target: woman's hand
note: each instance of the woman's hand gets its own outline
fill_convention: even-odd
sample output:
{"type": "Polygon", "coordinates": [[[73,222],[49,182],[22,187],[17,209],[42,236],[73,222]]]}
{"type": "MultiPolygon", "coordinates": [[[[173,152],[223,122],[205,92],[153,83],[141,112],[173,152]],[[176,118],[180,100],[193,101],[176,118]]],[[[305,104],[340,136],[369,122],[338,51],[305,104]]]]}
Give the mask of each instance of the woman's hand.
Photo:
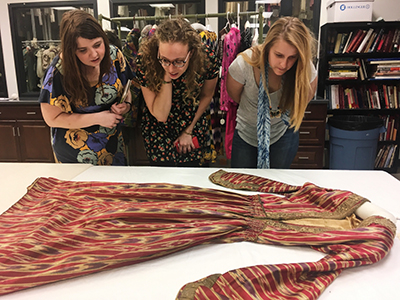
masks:
{"type": "Polygon", "coordinates": [[[123,115],[130,111],[131,105],[125,102],[121,103],[114,103],[111,107],[111,112],[112,112],[116,114],[123,115]]]}
{"type": "Polygon", "coordinates": [[[104,111],[97,113],[100,114],[99,119],[99,125],[105,127],[109,128],[113,128],[117,126],[121,121],[123,118],[124,117],[120,114],[115,113],[111,110],[108,110],[104,111]]]}
{"type": "Polygon", "coordinates": [[[192,138],[192,136],[184,132],[182,132],[182,134],[175,140],[174,145],[176,145],[179,154],[180,153],[188,153],[192,151],[196,148],[193,143],[192,138]]]}

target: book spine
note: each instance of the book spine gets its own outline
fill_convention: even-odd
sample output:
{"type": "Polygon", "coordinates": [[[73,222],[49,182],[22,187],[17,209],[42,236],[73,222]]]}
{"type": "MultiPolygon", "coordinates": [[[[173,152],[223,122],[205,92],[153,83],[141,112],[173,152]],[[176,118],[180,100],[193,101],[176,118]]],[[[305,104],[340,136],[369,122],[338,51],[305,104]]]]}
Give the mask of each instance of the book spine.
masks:
{"type": "Polygon", "coordinates": [[[371,36],[374,30],[373,28],[370,28],[366,34],[365,35],[356,51],[357,53],[361,53],[362,52],[364,48],[367,43],[367,42],[371,36]]]}
{"type": "Polygon", "coordinates": [[[381,28],[376,37],[375,41],[374,41],[372,46],[369,52],[374,52],[376,51],[377,45],[379,42],[384,31],[384,30],[385,29],[381,28]]]}
{"type": "Polygon", "coordinates": [[[381,38],[377,47],[376,51],[378,52],[382,52],[383,47],[384,43],[385,39],[386,41],[387,35],[388,34],[384,33],[381,38]]]}
{"type": "Polygon", "coordinates": [[[360,35],[362,34],[363,30],[359,29],[355,34],[353,34],[354,36],[351,41],[346,51],[346,53],[348,53],[352,52],[352,47],[353,49],[354,45],[357,41],[360,35]]]}

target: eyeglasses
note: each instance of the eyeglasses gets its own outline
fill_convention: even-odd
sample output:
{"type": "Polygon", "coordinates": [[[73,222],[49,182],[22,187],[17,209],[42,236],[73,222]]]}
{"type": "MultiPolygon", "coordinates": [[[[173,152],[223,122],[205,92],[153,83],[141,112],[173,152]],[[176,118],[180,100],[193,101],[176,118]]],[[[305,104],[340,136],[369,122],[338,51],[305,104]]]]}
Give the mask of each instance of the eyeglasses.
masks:
{"type": "Polygon", "coordinates": [[[158,59],[161,65],[165,67],[167,67],[171,65],[171,64],[176,67],[181,68],[183,68],[185,65],[189,57],[190,51],[189,51],[185,59],[186,60],[176,60],[172,61],[172,62],[164,58],[160,58],[160,54],[158,52],[158,59]]]}

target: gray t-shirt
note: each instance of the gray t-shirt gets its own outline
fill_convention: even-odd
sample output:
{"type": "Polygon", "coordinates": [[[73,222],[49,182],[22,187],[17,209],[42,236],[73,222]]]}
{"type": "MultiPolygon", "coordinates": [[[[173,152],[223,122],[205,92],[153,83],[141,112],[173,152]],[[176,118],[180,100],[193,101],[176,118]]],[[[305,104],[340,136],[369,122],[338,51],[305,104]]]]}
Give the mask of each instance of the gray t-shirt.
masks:
{"type": "MultiPolygon", "coordinates": [[[[235,59],[229,67],[229,72],[233,79],[244,85],[241,95],[240,104],[237,111],[236,120],[236,128],[240,137],[247,143],[255,147],[258,147],[257,134],[257,121],[258,99],[258,95],[259,87],[256,82],[252,66],[245,62],[241,54],[235,59]]],[[[270,141],[270,145],[276,142],[286,131],[288,127],[281,118],[271,118],[270,141]]],[[[282,93],[282,89],[269,94],[271,106],[272,110],[277,110],[282,93]]],[[[316,78],[317,73],[312,63],[310,61],[311,71],[311,82],[316,78]]],[[[252,53],[251,49],[247,49],[244,53],[251,58],[252,53]]]]}

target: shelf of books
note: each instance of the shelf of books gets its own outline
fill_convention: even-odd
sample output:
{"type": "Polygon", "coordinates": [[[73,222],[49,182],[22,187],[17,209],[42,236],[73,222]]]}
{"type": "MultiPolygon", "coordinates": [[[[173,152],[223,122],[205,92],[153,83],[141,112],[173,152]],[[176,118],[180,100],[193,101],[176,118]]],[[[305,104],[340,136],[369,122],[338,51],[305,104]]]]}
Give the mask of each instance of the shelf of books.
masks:
{"type": "Polygon", "coordinates": [[[328,114],[357,114],[378,116],[382,118],[387,131],[381,135],[378,147],[378,151],[375,163],[376,168],[395,172],[399,164],[400,135],[398,132],[400,117],[400,22],[347,22],[345,23],[327,23],[321,27],[321,49],[319,59],[319,69],[318,96],[329,99],[329,105],[328,114]]]}

